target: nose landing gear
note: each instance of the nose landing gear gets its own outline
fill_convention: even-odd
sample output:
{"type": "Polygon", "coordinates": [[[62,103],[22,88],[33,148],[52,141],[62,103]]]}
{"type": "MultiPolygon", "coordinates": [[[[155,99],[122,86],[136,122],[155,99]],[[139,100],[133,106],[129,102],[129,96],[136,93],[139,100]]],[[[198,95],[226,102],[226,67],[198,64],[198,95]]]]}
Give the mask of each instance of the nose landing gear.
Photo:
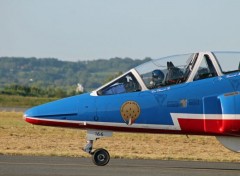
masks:
{"type": "Polygon", "coordinates": [[[112,136],[112,132],[108,131],[100,131],[88,130],[87,133],[87,141],[88,139],[86,146],[82,149],[86,152],[92,155],[92,160],[95,165],[99,166],[103,166],[107,165],[110,159],[110,155],[109,155],[108,151],[102,148],[94,150],[93,149],[93,142],[98,139],[103,137],[107,137],[112,136]]]}

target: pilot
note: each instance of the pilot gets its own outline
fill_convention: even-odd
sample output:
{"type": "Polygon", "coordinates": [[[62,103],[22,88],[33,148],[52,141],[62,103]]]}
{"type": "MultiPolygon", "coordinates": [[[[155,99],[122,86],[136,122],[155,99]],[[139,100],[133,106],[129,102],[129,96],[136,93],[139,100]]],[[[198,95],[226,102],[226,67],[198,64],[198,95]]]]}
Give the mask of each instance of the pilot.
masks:
{"type": "Polygon", "coordinates": [[[153,70],[152,73],[152,79],[150,83],[150,89],[152,89],[160,87],[162,85],[164,78],[164,74],[161,70],[157,69],[155,70],[153,70]]]}
{"type": "Polygon", "coordinates": [[[184,78],[184,75],[181,69],[177,67],[174,66],[172,62],[167,62],[167,69],[168,71],[166,75],[165,82],[166,85],[169,85],[181,83],[184,78]]]}

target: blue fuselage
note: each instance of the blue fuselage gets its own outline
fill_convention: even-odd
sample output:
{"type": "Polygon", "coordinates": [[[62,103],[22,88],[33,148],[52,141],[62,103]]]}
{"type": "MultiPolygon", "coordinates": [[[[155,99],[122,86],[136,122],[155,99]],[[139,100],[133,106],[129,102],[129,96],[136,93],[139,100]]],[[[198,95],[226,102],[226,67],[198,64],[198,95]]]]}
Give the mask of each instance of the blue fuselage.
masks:
{"type": "Polygon", "coordinates": [[[34,124],[73,127],[77,127],[86,129],[91,128],[117,131],[136,132],[148,132],[161,133],[169,130],[169,133],[175,133],[221,135],[240,135],[239,119],[237,117],[240,113],[240,78],[239,73],[234,73],[229,75],[200,80],[156,89],[129,93],[121,94],[97,96],[93,96],[88,93],[59,100],[31,108],[25,112],[25,117],[27,121],[34,124]],[[136,102],[140,108],[140,112],[139,116],[132,125],[127,125],[122,117],[121,110],[122,105],[128,101],[136,102]],[[176,116],[178,125],[174,121],[174,116],[176,116]]]}

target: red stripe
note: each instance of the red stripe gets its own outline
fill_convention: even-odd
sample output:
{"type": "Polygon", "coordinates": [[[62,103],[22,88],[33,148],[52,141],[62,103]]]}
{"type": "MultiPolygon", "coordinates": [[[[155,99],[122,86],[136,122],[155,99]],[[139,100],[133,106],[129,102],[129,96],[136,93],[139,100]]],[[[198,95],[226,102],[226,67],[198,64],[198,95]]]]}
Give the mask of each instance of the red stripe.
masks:
{"type": "Polygon", "coordinates": [[[61,122],[55,121],[42,120],[31,118],[25,118],[26,121],[33,124],[38,125],[61,127],[73,128],[88,129],[106,130],[120,132],[146,133],[172,134],[181,134],[202,135],[214,135],[212,136],[224,135],[228,136],[235,135],[240,135],[240,128],[233,128],[233,124],[237,124],[238,127],[240,127],[240,120],[211,120],[189,119],[179,119],[179,123],[181,128],[181,130],[173,130],[153,129],[139,128],[123,127],[113,126],[101,125],[97,125],[78,123],[61,122]]]}
{"type": "Polygon", "coordinates": [[[181,129],[182,130],[186,132],[196,132],[194,133],[202,132],[219,135],[240,135],[240,120],[223,120],[207,119],[203,120],[199,119],[178,119],[181,129]]]}
{"type": "Polygon", "coordinates": [[[26,116],[25,121],[26,121],[32,124],[36,125],[51,126],[61,127],[74,128],[81,128],[81,124],[79,123],[74,123],[62,122],[52,121],[42,120],[30,118],[28,118],[26,116]]]}

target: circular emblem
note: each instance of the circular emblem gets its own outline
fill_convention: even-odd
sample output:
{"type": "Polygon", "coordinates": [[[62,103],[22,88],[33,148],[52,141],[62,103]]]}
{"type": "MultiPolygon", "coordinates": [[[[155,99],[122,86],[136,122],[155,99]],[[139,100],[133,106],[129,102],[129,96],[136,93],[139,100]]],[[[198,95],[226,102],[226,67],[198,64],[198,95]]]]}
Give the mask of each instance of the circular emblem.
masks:
{"type": "Polygon", "coordinates": [[[138,104],[136,102],[132,101],[128,101],[124,103],[121,107],[121,115],[126,123],[128,125],[132,125],[139,116],[140,114],[140,108],[138,104]]]}

